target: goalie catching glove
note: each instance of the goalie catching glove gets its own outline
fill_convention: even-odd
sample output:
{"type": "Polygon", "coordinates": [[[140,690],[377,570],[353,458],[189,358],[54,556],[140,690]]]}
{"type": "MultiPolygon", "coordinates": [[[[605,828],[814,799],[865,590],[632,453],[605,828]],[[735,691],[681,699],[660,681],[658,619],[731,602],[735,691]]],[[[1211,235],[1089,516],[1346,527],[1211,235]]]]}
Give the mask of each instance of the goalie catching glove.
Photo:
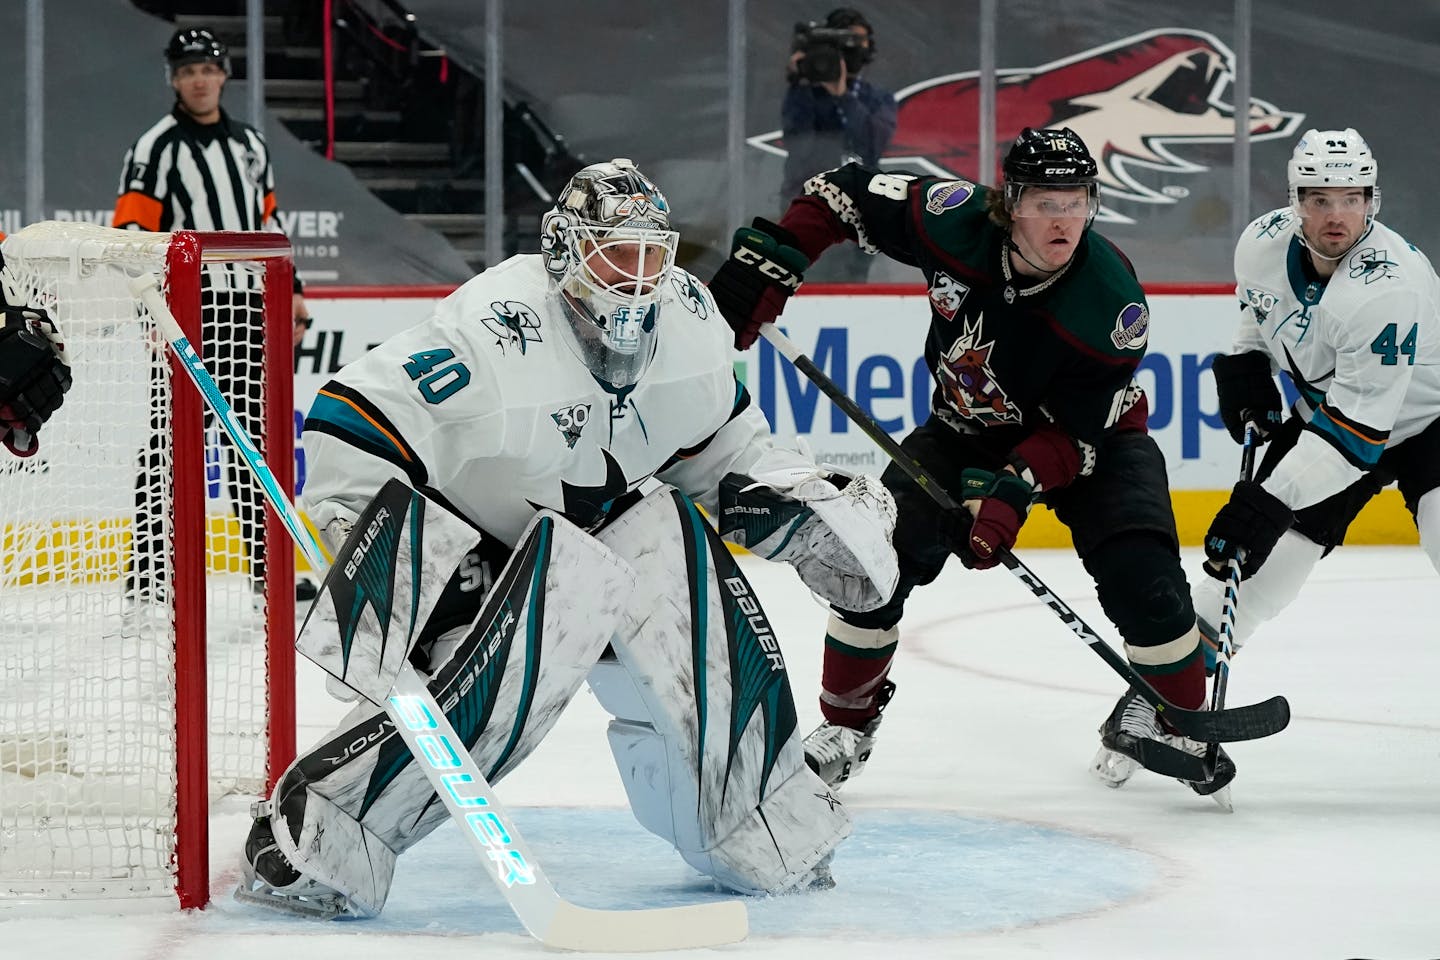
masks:
{"type": "Polygon", "coordinates": [[[897,512],[892,495],[875,477],[816,472],[814,468],[781,468],[751,476],[735,473],[726,475],[719,486],[720,536],[766,559],[790,562],[806,586],[831,604],[858,613],[878,608],[890,599],[898,579],[898,563],[892,541],[897,512]]]}

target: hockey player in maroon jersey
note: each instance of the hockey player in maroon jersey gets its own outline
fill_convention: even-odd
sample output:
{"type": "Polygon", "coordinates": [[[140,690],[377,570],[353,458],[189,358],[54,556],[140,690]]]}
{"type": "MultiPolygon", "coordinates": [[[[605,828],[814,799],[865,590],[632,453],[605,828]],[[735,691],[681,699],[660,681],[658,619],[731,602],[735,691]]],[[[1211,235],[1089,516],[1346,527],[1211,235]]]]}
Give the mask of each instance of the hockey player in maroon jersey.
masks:
{"type": "MultiPolygon", "coordinates": [[[[827,628],[820,703],[824,721],[806,740],[808,762],[833,786],[858,773],[870,755],[882,713],[895,688],[887,677],[899,640],[899,625],[910,590],[934,580],[953,553],[972,569],[990,569],[1012,545],[1034,502],[1045,502],[1068,528],[1106,614],[1121,632],[1131,664],[1168,700],[1187,709],[1201,707],[1207,687],[1188,583],[1182,570],[1163,457],[1146,430],[1146,399],[1133,378],[1147,343],[1149,316],[1143,291],[1125,255],[1090,227],[1098,210],[1097,166],[1083,142],[1069,129],[1025,129],[1005,157],[1003,190],[968,182],[881,172],[852,164],[815,176],[777,225],[761,219],[737,231],[731,253],[710,287],[742,350],[753,343],[762,325],[775,320],[806,269],[829,246],[847,241],[921,269],[930,291],[931,325],[924,356],[935,382],[930,418],[909,434],[900,445],[965,506],[951,514],[942,510],[904,471],[893,465],[882,476],[899,506],[895,542],[900,562],[900,583],[888,604],[866,613],[835,608],[827,628]]],[[[1149,704],[1132,691],[1123,696],[1101,728],[1105,744],[1133,765],[1143,739],[1199,754],[1205,745],[1170,734],[1149,704]]],[[[1218,791],[1234,774],[1224,753],[1213,780],[1193,785],[1199,793],[1218,791]]]]}

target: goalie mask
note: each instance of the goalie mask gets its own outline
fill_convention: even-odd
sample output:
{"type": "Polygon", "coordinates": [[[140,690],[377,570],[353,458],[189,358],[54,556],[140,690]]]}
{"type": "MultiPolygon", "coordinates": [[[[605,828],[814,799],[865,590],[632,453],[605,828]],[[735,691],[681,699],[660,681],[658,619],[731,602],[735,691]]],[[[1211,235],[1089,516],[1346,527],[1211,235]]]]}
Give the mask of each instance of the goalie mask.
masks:
{"type": "Polygon", "coordinates": [[[626,158],[583,167],[561,190],[555,207],[541,221],[541,246],[545,264],[565,308],[572,347],[597,379],[619,389],[638,382],[654,352],[661,296],[674,265],[678,236],[670,227],[668,203],[657,187],[626,158]]]}

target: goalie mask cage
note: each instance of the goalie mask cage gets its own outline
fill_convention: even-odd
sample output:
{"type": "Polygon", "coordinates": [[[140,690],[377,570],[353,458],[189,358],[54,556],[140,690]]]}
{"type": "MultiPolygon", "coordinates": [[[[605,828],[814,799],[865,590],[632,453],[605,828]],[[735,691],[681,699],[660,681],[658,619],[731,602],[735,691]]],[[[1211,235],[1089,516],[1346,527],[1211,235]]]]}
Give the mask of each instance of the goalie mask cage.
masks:
{"type": "Polygon", "coordinates": [[[294,551],[284,529],[219,430],[128,281],[146,271],[159,275],[172,311],[286,490],[294,488],[290,247],[283,235],[263,233],[141,233],[53,221],[28,227],[3,242],[8,301],[44,307],[58,323],[74,373],[64,405],[39,434],[39,453],[22,460],[0,450],[0,901],[177,896],[183,907],[201,906],[208,900],[208,813],[211,800],[226,793],[266,792],[294,755],[294,551]]]}

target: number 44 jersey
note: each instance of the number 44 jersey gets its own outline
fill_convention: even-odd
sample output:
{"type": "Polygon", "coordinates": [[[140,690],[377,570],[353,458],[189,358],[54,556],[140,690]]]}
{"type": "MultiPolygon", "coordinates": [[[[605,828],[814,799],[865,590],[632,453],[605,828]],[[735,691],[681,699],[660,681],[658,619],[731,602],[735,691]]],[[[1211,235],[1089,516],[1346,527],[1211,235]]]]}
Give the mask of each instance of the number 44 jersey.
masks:
{"type": "Polygon", "coordinates": [[[1280,369],[1289,373],[1301,395],[1296,408],[1308,424],[1295,449],[1288,454],[1264,486],[1293,509],[1309,506],[1342,489],[1374,467],[1385,449],[1418,434],[1440,415],[1440,283],[1427,257],[1397,233],[1374,220],[1327,280],[1314,273],[1301,240],[1299,222],[1291,209],[1282,207],[1251,222],[1237,244],[1234,267],[1242,313],[1233,352],[1266,351],[1280,369]]]}

